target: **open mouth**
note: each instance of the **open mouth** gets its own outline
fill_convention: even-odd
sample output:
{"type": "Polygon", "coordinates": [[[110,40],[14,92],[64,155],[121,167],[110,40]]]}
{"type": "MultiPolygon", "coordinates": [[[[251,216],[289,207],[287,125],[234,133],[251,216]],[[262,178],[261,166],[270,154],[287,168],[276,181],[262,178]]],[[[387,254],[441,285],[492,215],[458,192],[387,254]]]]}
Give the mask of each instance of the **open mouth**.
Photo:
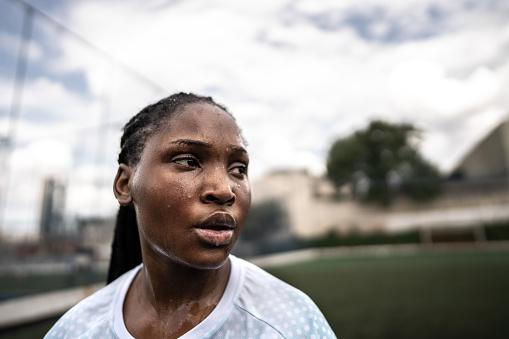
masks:
{"type": "Polygon", "coordinates": [[[232,242],[234,231],[236,227],[236,220],[229,214],[220,212],[222,213],[215,213],[198,224],[194,229],[199,238],[204,242],[208,244],[216,247],[228,245],[232,242]]]}
{"type": "Polygon", "coordinates": [[[217,225],[208,225],[204,227],[198,227],[196,228],[203,229],[207,229],[217,231],[224,231],[233,230],[234,228],[227,225],[223,225],[219,224],[217,225]]]}
{"type": "Polygon", "coordinates": [[[232,215],[222,212],[216,212],[210,216],[205,219],[195,227],[205,229],[222,230],[228,230],[236,228],[236,222],[232,215]]]}

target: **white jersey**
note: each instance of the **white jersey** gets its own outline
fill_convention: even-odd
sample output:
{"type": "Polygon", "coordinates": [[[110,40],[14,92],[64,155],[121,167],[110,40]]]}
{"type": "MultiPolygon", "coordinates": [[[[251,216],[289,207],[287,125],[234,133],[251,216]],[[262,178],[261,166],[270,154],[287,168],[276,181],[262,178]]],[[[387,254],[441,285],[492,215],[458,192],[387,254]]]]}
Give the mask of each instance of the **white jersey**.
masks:
{"type": "MultiPolygon", "coordinates": [[[[214,309],[204,320],[181,337],[186,339],[197,338],[336,338],[326,320],[318,308],[307,295],[248,262],[230,254],[231,272],[224,294],[214,309]]],[[[123,304],[130,285],[142,265],[139,265],[100,290],[79,303],[62,316],[44,338],[133,338],[125,326],[123,314],[123,304]]]]}

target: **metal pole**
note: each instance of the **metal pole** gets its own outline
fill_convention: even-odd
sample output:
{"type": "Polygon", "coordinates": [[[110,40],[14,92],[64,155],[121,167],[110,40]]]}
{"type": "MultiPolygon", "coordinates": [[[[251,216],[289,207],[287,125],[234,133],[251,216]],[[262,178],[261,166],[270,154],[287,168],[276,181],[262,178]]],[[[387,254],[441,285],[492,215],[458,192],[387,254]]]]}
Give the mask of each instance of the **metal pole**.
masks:
{"type": "Polygon", "coordinates": [[[16,0],[26,8],[30,8],[40,18],[44,19],[62,32],[66,33],[83,45],[93,50],[104,58],[116,64],[120,68],[138,80],[148,85],[155,91],[159,93],[166,94],[168,93],[168,89],[164,86],[160,85],[134,68],[114,57],[104,50],[98,47],[79,34],[62,24],[46,13],[38,8],[23,0],[16,0]]]}
{"type": "Polygon", "coordinates": [[[5,232],[5,213],[10,185],[10,156],[15,146],[18,122],[22,105],[23,93],[26,75],[27,65],[27,56],[30,40],[32,35],[33,17],[34,12],[31,7],[25,5],[21,36],[17,59],[13,93],[8,121],[7,134],[2,139],[2,147],[4,147],[4,152],[1,163],[2,178],[3,184],[2,190],[0,190],[0,230],[5,232]]]}
{"type": "Polygon", "coordinates": [[[101,188],[105,186],[103,175],[102,166],[104,163],[106,152],[105,154],[106,149],[104,145],[107,139],[108,127],[107,123],[109,118],[110,110],[110,95],[105,93],[104,93],[102,97],[102,108],[101,110],[99,128],[97,132],[97,146],[95,154],[95,163],[98,169],[96,176],[94,179],[94,185],[97,190],[98,196],[94,197],[92,203],[92,208],[97,208],[98,206],[102,206],[102,201],[101,188]]]}

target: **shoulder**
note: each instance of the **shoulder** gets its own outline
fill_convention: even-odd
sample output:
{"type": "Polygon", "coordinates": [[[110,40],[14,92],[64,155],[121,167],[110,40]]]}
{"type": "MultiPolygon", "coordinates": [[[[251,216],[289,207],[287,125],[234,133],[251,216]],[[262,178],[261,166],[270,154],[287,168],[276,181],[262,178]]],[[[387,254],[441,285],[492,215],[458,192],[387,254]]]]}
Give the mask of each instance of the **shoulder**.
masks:
{"type": "Polygon", "coordinates": [[[329,325],[321,312],[315,304],[306,294],[249,262],[236,258],[244,268],[244,278],[243,285],[235,304],[237,310],[255,322],[262,323],[270,328],[282,338],[297,337],[309,337],[316,336],[328,338],[335,338],[329,325]]]}
{"type": "Polygon", "coordinates": [[[93,337],[98,335],[102,337],[113,337],[113,314],[115,301],[118,294],[132,276],[135,268],[120,277],[111,283],[81,301],[69,310],[57,321],[44,338],[46,339],[55,338],[70,338],[93,337]]]}

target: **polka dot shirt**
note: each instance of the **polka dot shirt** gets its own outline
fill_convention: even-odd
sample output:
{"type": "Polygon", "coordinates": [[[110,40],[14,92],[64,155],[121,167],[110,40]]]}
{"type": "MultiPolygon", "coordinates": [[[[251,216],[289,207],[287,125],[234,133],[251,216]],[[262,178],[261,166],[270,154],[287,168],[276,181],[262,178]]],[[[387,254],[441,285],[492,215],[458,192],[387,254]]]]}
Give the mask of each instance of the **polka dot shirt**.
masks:
{"type": "MultiPolygon", "coordinates": [[[[225,292],[215,309],[199,324],[181,337],[185,339],[196,338],[279,338],[336,338],[325,318],[310,298],[303,293],[252,264],[232,255],[230,257],[232,267],[230,277],[225,292]]],[[[122,308],[126,293],[132,281],[141,267],[141,264],[69,310],[54,326],[44,338],[133,338],[125,326],[123,319],[122,308]]]]}

